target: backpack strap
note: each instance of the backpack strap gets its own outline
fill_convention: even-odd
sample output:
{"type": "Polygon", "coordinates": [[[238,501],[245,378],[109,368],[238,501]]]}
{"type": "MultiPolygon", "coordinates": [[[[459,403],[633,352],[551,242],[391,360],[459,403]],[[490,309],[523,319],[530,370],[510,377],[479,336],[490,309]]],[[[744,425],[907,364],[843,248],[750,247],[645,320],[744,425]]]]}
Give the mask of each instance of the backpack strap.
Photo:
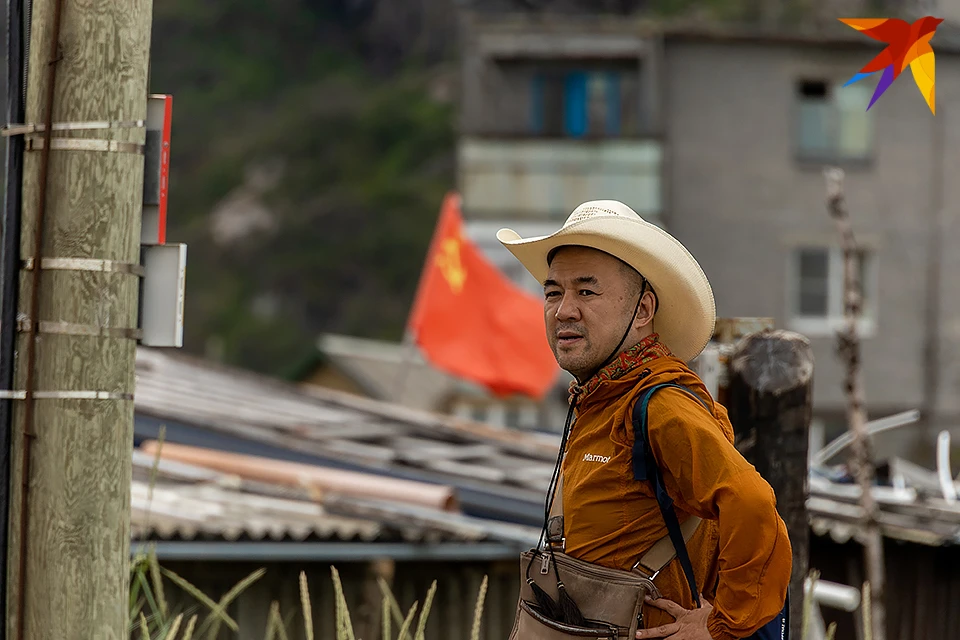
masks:
{"type": "Polygon", "coordinates": [[[645,391],[639,396],[634,406],[632,418],[634,428],[633,465],[635,479],[641,481],[650,481],[653,485],[656,498],[668,531],[668,537],[661,540],[645,555],[638,564],[657,572],[673,559],[666,541],[671,542],[688,582],[693,599],[700,608],[699,594],[692,565],[685,542],[700,523],[700,518],[690,518],[681,527],[673,506],[674,502],[667,492],[659,469],[650,446],[647,415],[649,402],[653,394],[660,389],[671,387],[681,389],[699,401],[704,407],[709,409],[702,399],[687,387],[673,383],[665,383],[656,385],[645,391]]]}

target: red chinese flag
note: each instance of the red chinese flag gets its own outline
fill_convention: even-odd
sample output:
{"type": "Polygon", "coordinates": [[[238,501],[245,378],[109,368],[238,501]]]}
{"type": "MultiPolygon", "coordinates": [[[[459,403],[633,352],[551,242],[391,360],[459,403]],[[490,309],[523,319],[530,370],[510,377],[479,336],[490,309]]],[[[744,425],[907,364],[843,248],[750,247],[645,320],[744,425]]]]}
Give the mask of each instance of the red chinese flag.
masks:
{"type": "Polygon", "coordinates": [[[546,339],[542,301],[514,284],[491,263],[477,246],[464,236],[458,195],[451,193],[446,196],[429,250],[407,327],[427,359],[436,367],[453,375],[481,384],[498,396],[521,394],[540,399],[557,380],[559,369],[546,339]]]}

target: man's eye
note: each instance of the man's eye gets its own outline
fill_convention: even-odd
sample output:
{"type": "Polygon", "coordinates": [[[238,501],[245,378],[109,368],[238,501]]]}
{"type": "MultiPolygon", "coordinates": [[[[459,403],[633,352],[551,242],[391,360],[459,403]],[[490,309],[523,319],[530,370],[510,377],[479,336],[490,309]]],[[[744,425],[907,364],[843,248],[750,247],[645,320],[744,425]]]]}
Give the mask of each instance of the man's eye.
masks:
{"type": "Polygon", "coordinates": [[[594,291],[583,289],[579,291],[580,295],[584,296],[591,295],[595,295],[594,291]]]}
{"type": "Polygon", "coordinates": [[[549,299],[550,298],[555,297],[559,295],[559,292],[555,291],[551,291],[549,292],[545,292],[545,298],[549,299]]]}

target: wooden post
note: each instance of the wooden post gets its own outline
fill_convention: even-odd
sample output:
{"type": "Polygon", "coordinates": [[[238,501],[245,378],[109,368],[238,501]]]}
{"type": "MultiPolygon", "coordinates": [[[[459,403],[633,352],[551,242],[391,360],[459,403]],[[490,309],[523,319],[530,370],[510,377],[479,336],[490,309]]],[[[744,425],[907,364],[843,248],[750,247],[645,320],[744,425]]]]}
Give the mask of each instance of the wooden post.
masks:
{"type": "Polygon", "coordinates": [[[799,334],[777,330],[751,334],[743,338],[737,346],[730,361],[729,398],[728,411],[739,440],[751,443],[742,447],[745,456],[772,487],[777,497],[778,510],[788,529],[793,552],[793,568],[791,580],[791,638],[801,638],[804,586],[809,560],[809,526],[806,505],[808,490],[808,446],[812,407],[813,354],[809,341],[799,334]]]}
{"type": "Polygon", "coordinates": [[[827,211],[835,222],[842,242],[844,265],[844,328],[838,332],[838,354],[845,365],[846,373],[844,385],[847,397],[847,419],[852,438],[851,448],[853,453],[851,464],[861,492],[860,502],[864,515],[861,525],[865,534],[865,563],[870,596],[868,604],[870,608],[870,640],[886,640],[885,593],[885,575],[883,537],[878,524],[879,509],[872,492],[875,473],[867,428],[867,416],[860,356],[860,340],[857,326],[862,306],[862,294],[857,246],[844,195],[843,184],[844,172],[839,169],[827,169],[825,173],[827,185],[827,211]]]}
{"type": "Polygon", "coordinates": [[[153,0],[33,0],[25,121],[38,124],[112,122],[111,128],[50,129],[26,135],[23,179],[21,258],[32,259],[20,272],[19,314],[21,321],[14,389],[26,391],[26,398],[14,400],[11,530],[8,559],[7,637],[16,640],[51,638],[127,639],[131,460],[141,218],[145,131],[141,122],[146,116],[148,63],[153,0]],[[80,392],[102,392],[98,399],[86,399],[80,392]]]}

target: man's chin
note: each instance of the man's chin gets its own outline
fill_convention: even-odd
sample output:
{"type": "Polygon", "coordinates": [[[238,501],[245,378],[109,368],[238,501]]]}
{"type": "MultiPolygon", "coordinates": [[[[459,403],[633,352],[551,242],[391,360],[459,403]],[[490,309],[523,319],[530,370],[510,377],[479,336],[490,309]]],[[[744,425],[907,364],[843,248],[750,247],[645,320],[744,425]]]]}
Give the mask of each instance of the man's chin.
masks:
{"type": "Polygon", "coordinates": [[[582,372],[590,367],[585,366],[583,358],[570,357],[570,355],[560,352],[557,357],[557,361],[560,368],[576,376],[581,372],[582,372]]]}

